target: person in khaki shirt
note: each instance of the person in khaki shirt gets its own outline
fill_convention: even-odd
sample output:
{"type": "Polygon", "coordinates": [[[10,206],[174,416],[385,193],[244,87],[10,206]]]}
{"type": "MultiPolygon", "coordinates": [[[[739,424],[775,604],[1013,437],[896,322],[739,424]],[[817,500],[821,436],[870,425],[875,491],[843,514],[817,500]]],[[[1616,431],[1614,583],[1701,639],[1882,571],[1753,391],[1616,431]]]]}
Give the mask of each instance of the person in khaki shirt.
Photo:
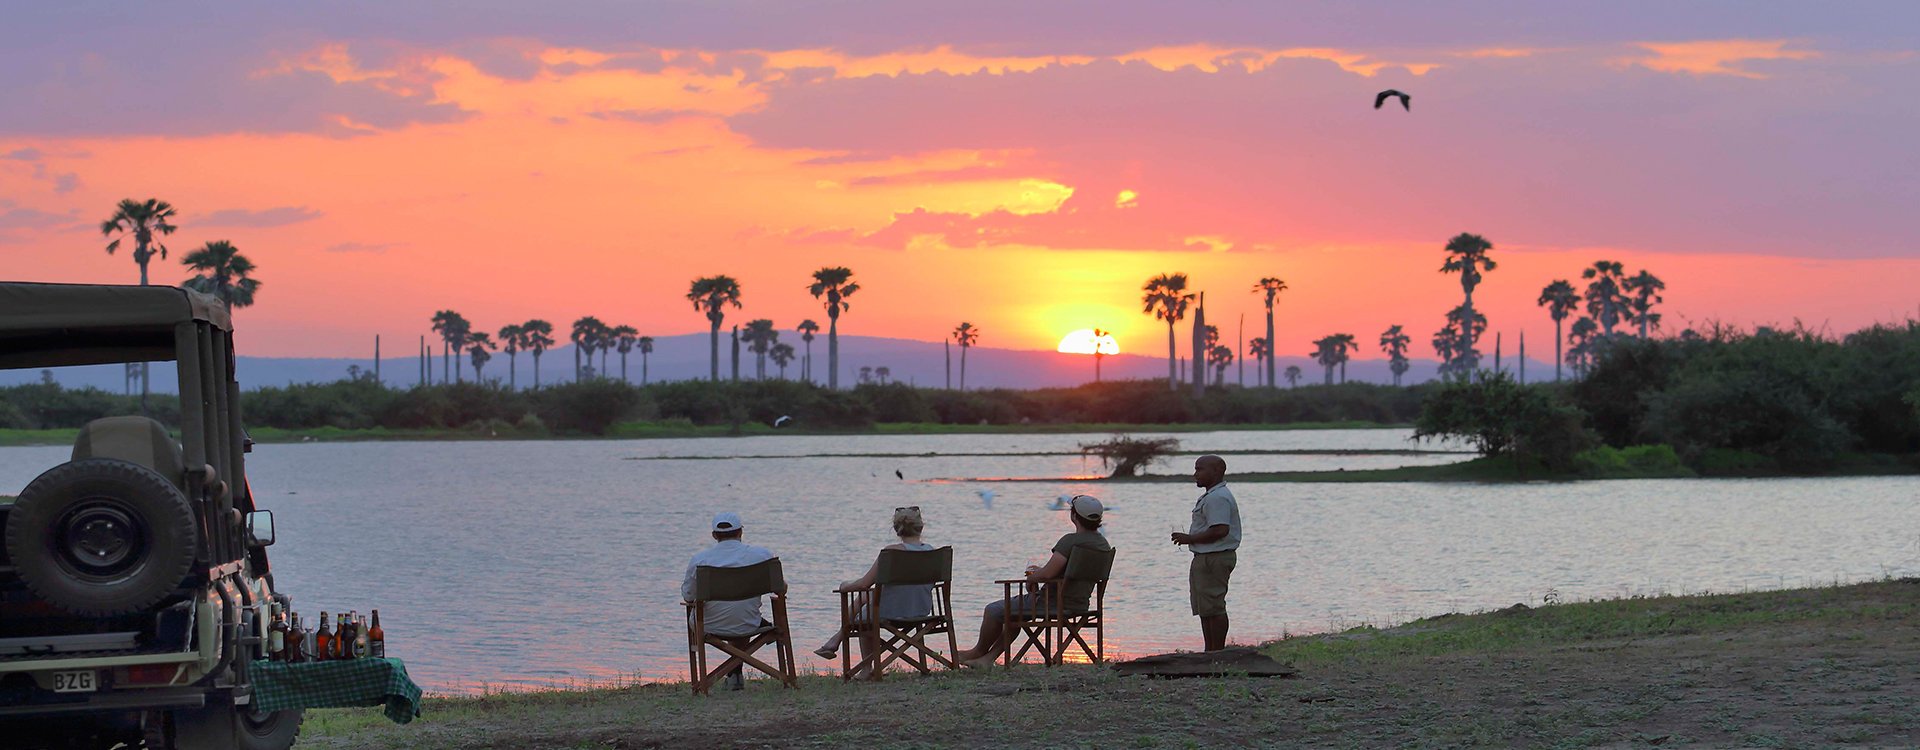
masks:
{"type": "Polygon", "coordinates": [[[1225,484],[1226,462],[1217,455],[1206,455],[1195,460],[1195,484],[1205,490],[1193,507],[1190,528],[1187,533],[1174,532],[1170,535],[1173,543],[1186,545],[1194,555],[1189,574],[1190,602],[1193,614],[1200,618],[1206,651],[1215,651],[1225,649],[1229,627],[1226,600],[1230,577],[1236,563],[1236,553],[1241,541],[1241,522],[1236,500],[1225,484]]]}

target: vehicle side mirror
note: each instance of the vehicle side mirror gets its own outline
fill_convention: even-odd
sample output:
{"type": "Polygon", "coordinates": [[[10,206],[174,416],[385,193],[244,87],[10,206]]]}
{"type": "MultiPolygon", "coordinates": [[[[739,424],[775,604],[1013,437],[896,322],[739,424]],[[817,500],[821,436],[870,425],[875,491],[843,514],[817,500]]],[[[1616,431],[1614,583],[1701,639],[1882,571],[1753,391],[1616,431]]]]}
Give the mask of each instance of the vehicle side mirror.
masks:
{"type": "Polygon", "coordinates": [[[258,510],[248,514],[246,528],[248,539],[248,544],[253,547],[264,547],[274,545],[275,535],[272,510],[258,510]]]}

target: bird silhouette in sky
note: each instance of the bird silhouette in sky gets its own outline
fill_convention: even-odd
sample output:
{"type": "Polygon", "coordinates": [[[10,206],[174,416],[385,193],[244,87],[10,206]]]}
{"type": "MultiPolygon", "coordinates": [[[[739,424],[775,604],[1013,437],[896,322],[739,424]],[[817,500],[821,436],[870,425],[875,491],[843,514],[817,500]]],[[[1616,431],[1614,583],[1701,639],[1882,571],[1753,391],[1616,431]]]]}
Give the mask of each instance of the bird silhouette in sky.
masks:
{"type": "Polygon", "coordinates": [[[902,471],[896,468],[895,473],[896,477],[904,481],[904,475],[902,471]]]}
{"type": "Polygon", "coordinates": [[[1389,98],[1397,97],[1405,110],[1410,111],[1410,95],[1394,89],[1388,89],[1377,94],[1374,103],[1375,110],[1380,109],[1389,98]]]}

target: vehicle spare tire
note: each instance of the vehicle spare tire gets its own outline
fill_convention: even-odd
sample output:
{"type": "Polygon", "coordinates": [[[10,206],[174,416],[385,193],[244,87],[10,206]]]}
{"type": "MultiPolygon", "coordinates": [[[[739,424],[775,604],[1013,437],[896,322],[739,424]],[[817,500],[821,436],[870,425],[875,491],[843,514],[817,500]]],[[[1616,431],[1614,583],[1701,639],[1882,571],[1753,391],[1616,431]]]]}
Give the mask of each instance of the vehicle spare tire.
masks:
{"type": "Polygon", "coordinates": [[[41,599],[80,616],[106,616],[136,612],[157,603],[182,581],[194,561],[198,532],[192,509],[181,491],[154,470],[116,459],[92,458],[64,463],[40,475],[20,493],[6,522],[4,546],[21,579],[41,599]]]}

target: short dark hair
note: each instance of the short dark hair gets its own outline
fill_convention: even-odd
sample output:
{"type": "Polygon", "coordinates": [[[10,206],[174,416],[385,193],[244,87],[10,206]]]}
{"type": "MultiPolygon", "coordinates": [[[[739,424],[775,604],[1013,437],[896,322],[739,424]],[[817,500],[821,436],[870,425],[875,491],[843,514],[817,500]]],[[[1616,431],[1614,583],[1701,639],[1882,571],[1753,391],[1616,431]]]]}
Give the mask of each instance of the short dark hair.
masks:
{"type": "Polygon", "coordinates": [[[743,532],[743,528],[736,528],[728,531],[721,531],[717,530],[712,533],[713,537],[717,540],[740,539],[743,532]]]}
{"type": "Polygon", "coordinates": [[[1103,524],[1103,520],[1096,518],[1088,518],[1070,510],[1069,514],[1076,526],[1088,531],[1094,531],[1100,528],[1103,524]]]}

